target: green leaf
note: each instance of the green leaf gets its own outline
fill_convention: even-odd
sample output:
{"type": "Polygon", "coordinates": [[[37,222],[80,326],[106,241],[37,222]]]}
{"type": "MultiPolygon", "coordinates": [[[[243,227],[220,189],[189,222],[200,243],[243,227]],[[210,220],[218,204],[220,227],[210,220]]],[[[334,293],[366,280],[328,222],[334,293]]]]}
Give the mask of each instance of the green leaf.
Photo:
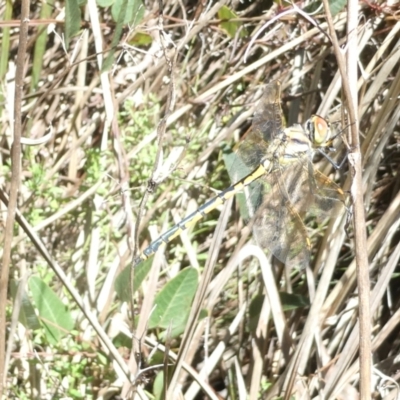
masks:
{"type": "Polygon", "coordinates": [[[132,29],[133,28],[138,25],[143,19],[145,10],[143,5],[142,0],[116,0],[113,5],[111,10],[113,19],[118,23],[122,23],[123,25],[130,24],[132,29]]]}
{"type": "Polygon", "coordinates": [[[132,345],[132,339],[133,338],[129,337],[122,332],[119,332],[113,339],[113,344],[118,348],[125,347],[129,349],[131,349],[132,345]]]}
{"type": "Polygon", "coordinates": [[[157,328],[171,329],[171,337],[175,337],[183,332],[191,308],[191,304],[198,285],[198,272],[193,268],[186,268],[179,273],[175,278],[168,282],[155,298],[155,308],[149,320],[149,328],[157,328]]]}
{"type": "Polygon", "coordinates": [[[65,11],[65,45],[68,50],[70,39],[78,33],[80,29],[81,23],[81,14],[78,2],[77,0],[66,0],[65,11]]]}
{"type": "Polygon", "coordinates": [[[102,72],[109,70],[113,64],[116,47],[120,40],[122,33],[123,25],[130,24],[131,28],[135,27],[136,25],[140,23],[143,18],[144,14],[144,8],[143,4],[141,0],[116,0],[112,7],[112,13],[113,19],[117,22],[113,39],[111,45],[111,49],[108,55],[103,64],[102,68],[102,72]]]}
{"type": "MultiPolygon", "coordinates": [[[[114,286],[117,294],[121,301],[127,302],[131,300],[130,285],[130,271],[131,265],[128,265],[118,276],[115,281],[115,285],[114,286]]],[[[134,285],[133,289],[135,293],[139,288],[151,269],[152,261],[151,259],[148,259],[136,266],[134,270],[134,285]]]]}
{"type": "MultiPolygon", "coordinates": [[[[330,10],[332,14],[332,16],[336,16],[339,12],[343,10],[347,3],[347,0],[330,0],[329,2],[330,10]]],[[[304,11],[308,13],[313,13],[318,12],[320,13],[324,11],[324,9],[321,1],[317,0],[308,4],[308,5],[304,7],[304,11]]]]}
{"type": "Polygon", "coordinates": [[[100,6],[98,7],[103,7],[103,8],[111,6],[114,4],[115,0],[97,0],[96,3],[100,6]]]}
{"type": "MultiPolygon", "coordinates": [[[[223,20],[223,22],[221,22],[221,27],[227,32],[230,37],[235,37],[238,30],[242,27],[242,23],[238,21],[230,21],[230,19],[237,19],[238,17],[233,11],[226,6],[222,6],[218,11],[218,15],[219,19],[223,20]]],[[[239,34],[239,37],[246,37],[248,32],[244,29],[242,29],[239,34]]]]}
{"type": "Polygon", "coordinates": [[[153,386],[153,393],[155,397],[156,400],[160,400],[163,398],[162,396],[164,388],[164,372],[162,371],[160,371],[157,375],[154,381],[153,386]]]}
{"type": "Polygon", "coordinates": [[[251,332],[255,333],[258,325],[258,323],[264,300],[264,295],[256,295],[251,301],[249,308],[249,320],[248,324],[250,332],[251,332]]]}
{"type": "MultiPolygon", "coordinates": [[[[310,306],[309,301],[306,297],[298,295],[291,293],[283,292],[279,292],[279,296],[282,304],[283,311],[289,311],[294,310],[298,308],[310,306]]],[[[265,297],[264,295],[256,295],[252,300],[249,307],[249,328],[251,332],[255,332],[258,325],[258,323],[265,297]]]]}
{"type": "Polygon", "coordinates": [[[111,49],[102,66],[102,73],[110,69],[114,61],[114,56],[117,44],[118,44],[122,34],[123,24],[124,26],[124,21],[128,4],[128,0],[117,0],[113,5],[112,10],[112,14],[114,19],[117,23],[111,45],[111,49]],[[115,9],[117,1],[119,5],[115,9]],[[116,11],[116,16],[114,15],[116,11]]]}
{"type": "MultiPolygon", "coordinates": [[[[263,186],[260,181],[256,181],[251,184],[248,187],[247,193],[252,194],[247,198],[244,192],[236,193],[236,201],[238,202],[240,214],[244,221],[249,221],[252,216],[248,211],[257,209],[261,201],[263,186]]],[[[252,172],[252,170],[246,166],[236,153],[229,152],[228,149],[224,149],[223,155],[223,159],[229,174],[232,184],[236,183],[241,179],[252,172]]]]}
{"type": "MultiPolygon", "coordinates": [[[[3,25],[2,30],[2,35],[0,45],[0,81],[3,81],[5,75],[8,70],[8,64],[9,58],[12,58],[12,53],[10,50],[10,28],[3,25]]],[[[2,12],[2,20],[7,21],[12,19],[13,11],[13,0],[3,1],[2,12]]],[[[4,101],[3,89],[0,93],[0,102],[4,101]]]]}
{"type": "MultiPolygon", "coordinates": [[[[19,317],[19,322],[26,328],[32,330],[38,330],[41,326],[39,321],[37,317],[33,306],[27,294],[23,288],[23,293],[22,291],[21,307],[19,317]]],[[[15,300],[19,286],[22,282],[17,282],[14,280],[12,280],[10,286],[10,291],[13,298],[15,300]]]]}
{"type": "Polygon", "coordinates": [[[61,338],[69,334],[74,326],[74,322],[67,308],[51,288],[39,278],[32,276],[29,280],[29,287],[31,291],[34,302],[39,314],[39,317],[44,327],[49,342],[54,345],[58,344],[61,338]]]}
{"type": "Polygon", "coordinates": [[[129,42],[130,45],[135,46],[143,46],[151,44],[153,40],[152,41],[152,37],[148,34],[143,32],[137,32],[129,42]]]}
{"type": "Polygon", "coordinates": [[[306,297],[299,295],[291,293],[283,292],[279,293],[283,308],[284,311],[288,311],[303,307],[307,307],[310,306],[309,301],[306,297]]]}
{"type": "Polygon", "coordinates": [[[330,0],[329,3],[330,9],[333,17],[334,16],[335,16],[344,9],[347,3],[347,0],[330,0]]]}

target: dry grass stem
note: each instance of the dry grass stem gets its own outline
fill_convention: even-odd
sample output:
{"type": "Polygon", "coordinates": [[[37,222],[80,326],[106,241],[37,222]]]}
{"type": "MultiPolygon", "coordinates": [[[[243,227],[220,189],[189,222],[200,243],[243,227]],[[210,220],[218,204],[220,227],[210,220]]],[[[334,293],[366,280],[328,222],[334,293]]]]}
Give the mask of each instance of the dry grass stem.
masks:
{"type": "MultiPolygon", "coordinates": [[[[127,9],[118,10],[122,2],[89,1],[74,8],[75,2],[23,1],[20,5],[10,0],[1,5],[0,90],[1,152],[0,196],[2,255],[0,290],[0,390],[5,398],[79,398],[188,399],[395,398],[399,381],[399,322],[400,128],[399,5],[350,1],[345,9],[333,0],[323,9],[311,1],[297,4],[229,1],[205,2],[127,0],[127,9]],[[268,175],[269,184],[245,186],[245,190],[265,196],[276,221],[264,216],[270,241],[282,239],[281,220],[296,228],[289,240],[291,250],[285,264],[274,258],[268,248],[262,250],[251,237],[254,219],[245,209],[259,207],[262,198],[220,197],[216,209],[198,208],[230,186],[240,154],[271,165],[283,164],[284,156],[270,150],[272,140],[248,132],[266,83],[281,81],[281,102],[285,125],[303,124],[314,114],[329,119],[334,137],[323,149],[331,160],[316,151],[312,165],[268,175]],[[292,190],[300,205],[303,192],[296,180],[283,189],[280,179],[314,170],[322,172],[309,181],[312,195],[319,196],[323,185],[334,191],[314,204],[327,207],[318,211],[313,204],[274,213],[273,205],[288,206],[275,195],[292,190]],[[163,233],[194,212],[197,224],[176,228],[177,237],[145,261],[132,265],[132,260],[163,233]],[[346,197],[346,206],[333,207],[335,199],[346,197]],[[295,253],[307,256],[289,263],[295,253]]],[[[288,158],[290,149],[317,142],[318,128],[312,137],[289,135],[278,146],[288,158]]],[[[275,255],[285,251],[275,247],[275,255]]]]}

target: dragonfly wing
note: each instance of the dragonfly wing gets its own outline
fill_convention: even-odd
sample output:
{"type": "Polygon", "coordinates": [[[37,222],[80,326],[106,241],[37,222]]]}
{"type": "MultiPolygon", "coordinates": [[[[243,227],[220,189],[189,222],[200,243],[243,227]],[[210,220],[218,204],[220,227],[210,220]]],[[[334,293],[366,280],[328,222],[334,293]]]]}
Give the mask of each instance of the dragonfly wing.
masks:
{"type": "Polygon", "coordinates": [[[337,203],[341,203],[344,207],[345,201],[345,196],[343,190],[336,184],[318,170],[314,170],[312,185],[310,185],[310,191],[313,198],[312,206],[309,211],[310,215],[317,217],[318,222],[325,218],[334,216],[335,207],[337,203]]]}
{"type": "Polygon", "coordinates": [[[307,234],[303,223],[300,216],[293,210],[285,206],[279,209],[269,207],[265,214],[255,219],[253,229],[254,235],[259,246],[269,249],[274,256],[289,267],[293,267],[302,268],[308,265],[310,257],[310,246],[307,234]]]}
{"type": "MultiPolygon", "coordinates": [[[[280,95],[281,85],[278,80],[267,85],[260,100],[256,106],[251,129],[243,138],[240,143],[237,150],[237,155],[247,167],[251,170],[255,169],[266,156],[271,153],[269,146],[279,137],[284,137],[283,130],[282,109],[281,111],[280,95]]],[[[234,178],[234,182],[246,175],[244,174],[236,174],[234,178]]]]}
{"type": "Polygon", "coordinates": [[[237,160],[232,165],[230,173],[229,171],[232,182],[235,182],[242,178],[255,169],[259,166],[262,159],[270,152],[268,144],[263,140],[254,132],[250,132],[243,141],[241,141],[238,147],[236,152],[237,160]]]}
{"type": "Polygon", "coordinates": [[[281,88],[281,84],[278,80],[267,85],[265,89],[262,97],[257,106],[253,117],[252,130],[266,142],[270,142],[282,131],[283,127],[281,104],[280,96],[281,88]]]}
{"type": "Polygon", "coordinates": [[[344,204],[344,195],[342,190],[332,181],[320,172],[313,169],[313,165],[305,158],[286,168],[279,168],[263,178],[263,200],[255,216],[253,226],[254,234],[259,245],[270,250],[277,258],[288,265],[300,267],[308,265],[310,257],[310,242],[303,220],[306,215],[315,216],[319,221],[332,215],[333,207],[339,202],[344,204]]]}
{"type": "Polygon", "coordinates": [[[331,216],[334,206],[339,202],[344,204],[345,197],[342,189],[331,180],[319,171],[315,170],[311,162],[305,156],[296,163],[285,169],[280,169],[275,173],[280,191],[280,195],[287,199],[293,208],[301,215],[305,214],[322,219],[331,216]]]}
{"type": "Polygon", "coordinates": [[[257,211],[254,218],[253,225],[254,236],[261,247],[269,249],[273,253],[276,258],[290,266],[304,267],[308,264],[310,257],[310,244],[305,227],[302,221],[303,214],[300,210],[296,209],[296,203],[291,202],[299,197],[302,175],[301,170],[294,168],[288,168],[279,170],[273,172],[268,176],[263,179],[263,191],[264,195],[262,204],[257,211]],[[290,179],[282,180],[282,174],[290,176],[290,179]]]}

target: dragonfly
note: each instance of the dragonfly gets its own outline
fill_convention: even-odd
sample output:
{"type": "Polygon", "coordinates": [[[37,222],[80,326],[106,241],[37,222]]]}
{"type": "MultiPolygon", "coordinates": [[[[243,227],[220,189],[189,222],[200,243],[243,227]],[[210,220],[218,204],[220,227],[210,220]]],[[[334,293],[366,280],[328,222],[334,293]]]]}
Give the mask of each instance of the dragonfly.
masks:
{"type": "Polygon", "coordinates": [[[313,164],[313,156],[317,151],[323,154],[332,149],[333,136],[328,120],[314,114],[303,126],[298,124],[285,128],[281,106],[281,81],[274,81],[265,87],[262,97],[256,106],[251,128],[239,144],[230,173],[232,179],[235,183],[205,203],[199,208],[164,233],[147,247],[133,262],[134,266],[149,258],[161,247],[169,243],[179,235],[236,194],[244,193],[248,210],[248,216],[255,240],[259,246],[270,251],[277,259],[289,266],[305,267],[309,264],[311,253],[311,242],[303,219],[310,215],[316,217],[319,222],[330,216],[337,203],[345,204],[344,191],[330,179],[315,168],[313,164]]]}

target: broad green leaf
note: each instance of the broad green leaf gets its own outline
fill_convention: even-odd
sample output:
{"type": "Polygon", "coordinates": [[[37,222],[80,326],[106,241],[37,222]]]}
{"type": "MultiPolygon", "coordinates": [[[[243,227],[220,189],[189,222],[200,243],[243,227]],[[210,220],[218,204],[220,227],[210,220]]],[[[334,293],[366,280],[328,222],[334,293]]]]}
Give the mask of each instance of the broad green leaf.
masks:
{"type": "MultiPolygon", "coordinates": [[[[331,10],[332,16],[336,16],[339,12],[343,10],[347,3],[347,0],[329,0],[330,12],[331,10]]],[[[308,5],[304,7],[304,11],[311,14],[316,12],[321,13],[325,12],[321,0],[317,0],[308,4],[308,5]]]]}
{"type": "MultiPolygon", "coordinates": [[[[165,398],[164,388],[165,378],[164,371],[162,370],[158,372],[153,384],[153,390],[154,400],[164,400],[165,398]]],[[[168,376],[171,376],[173,372],[173,367],[169,365],[168,370],[168,376]]],[[[161,365],[163,362],[163,360],[160,360],[161,365]]]]}
{"type": "Polygon", "coordinates": [[[279,293],[283,308],[284,311],[288,311],[303,307],[307,307],[310,306],[309,301],[306,297],[299,295],[291,293],[283,292],[279,293]]]}
{"type": "Polygon", "coordinates": [[[97,4],[101,7],[109,7],[113,5],[115,1],[116,0],[96,0],[97,4]]]}
{"type": "MultiPolygon", "coordinates": [[[[247,187],[246,191],[247,195],[243,192],[236,194],[236,199],[238,203],[241,217],[246,221],[249,221],[253,214],[249,211],[255,210],[260,203],[262,194],[263,186],[260,181],[255,181],[247,187]]],[[[247,175],[252,172],[235,153],[224,150],[223,159],[229,174],[232,184],[236,183],[247,175]]]]}
{"type": "MultiPolygon", "coordinates": [[[[38,330],[41,326],[36,314],[33,306],[24,288],[22,292],[21,306],[19,318],[19,322],[26,328],[32,330],[38,330]]],[[[10,286],[10,291],[13,298],[15,300],[19,286],[22,282],[17,282],[14,280],[12,280],[10,286]]]]}
{"type": "Polygon", "coordinates": [[[149,328],[158,328],[171,329],[171,336],[175,337],[183,332],[190,310],[192,301],[198,285],[198,274],[196,270],[192,268],[186,268],[179,273],[175,278],[168,282],[155,298],[155,308],[149,320],[149,328]]]}
{"type": "Polygon", "coordinates": [[[69,334],[74,326],[74,322],[68,309],[63,303],[52,289],[44,282],[40,279],[34,276],[29,279],[29,287],[31,291],[34,302],[39,314],[39,317],[45,329],[46,335],[50,343],[54,345],[58,344],[61,338],[69,334]]]}
{"type": "Polygon", "coordinates": [[[343,10],[347,3],[347,0],[330,0],[329,3],[330,9],[333,16],[337,16],[336,15],[343,10]]]}
{"type": "MultiPolygon", "coordinates": [[[[227,32],[229,36],[234,37],[236,36],[237,31],[241,28],[242,24],[241,22],[237,21],[229,21],[232,19],[237,19],[238,17],[233,11],[226,6],[222,6],[218,11],[218,15],[219,19],[223,20],[221,23],[221,27],[227,32]]],[[[247,33],[245,29],[242,29],[239,34],[239,37],[246,37],[247,33]]]]}
{"type": "Polygon", "coordinates": [[[110,69],[114,61],[114,56],[117,44],[119,43],[122,34],[122,30],[124,25],[129,24],[132,28],[139,24],[143,18],[144,14],[144,8],[143,4],[141,0],[116,0],[112,7],[111,11],[113,18],[116,22],[116,26],[112,42],[110,51],[102,66],[102,72],[106,71],[110,69]]]}
{"type": "Polygon", "coordinates": [[[129,349],[131,349],[132,345],[132,339],[126,335],[122,332],[119,332],[113,339],[113,344],[118,348],[125,347],[129,349]]]}
{"type": "MultiPolygon", "coordinates": [[[[275,400],[284,400],[284,397],[277,397],[275,398],[273,399],[275,400]]],[[[296,400],[296,397],[295,396],[291,396],[289,400],[296,400]]]]}
{"type": "Polygon", "coordinates": [[[68,50],[70,39],[78,33],[80,29],[81,23],[81,14],[78,2],[77,0],[66,0],[65,9],[65,45],[68,50]]]}
{"type": "Polygon", "coordinates": [[[113,5],[111,10],[113,19],[118,23],[122,22],[123,25],[129,24],[132,28],[138,25],[143,19],[145,10],[143,5],[142,0],[116,0],[113,5]]]}
{"type": "MultiPolygon", "coordinates": [[[[127,302],[131,300],[130,285],[130,273],[131,265],[128,265],[118,276],[115,281],[115,289],[121,301],[127,302]]],[[[149,259],[144,261],[138,265],[134,269],[134,285],[133,289],[135,293],[136,292],[151,269],[152,261],[153,260],[149,259]]]]}
{"type": "MultiPolygon", "coordinates": [[[[310,305],[308,300],[306,297],[298,295],[291,293],[283,292],[279,292],[279,296],[282,304],[283,311],[289,311],[294,310],[298,308],[304,307],[308,307],[310,305]]],[[[257,328],[260,315],[264,301],[265,295],[256,295],[252,300],[250,304],[249,311],[249,328],[251,332],[255,332],[256,328],[257,328]]]]}
{"type": "Polygon", "coordinates": [[[164,397],[162,397],[164,386],[164,372],[162,371],[160,371],[157,375],[154,381],[153,386],[153,395],[154,395],[156,400],[160,400],[164,397]]]}
{"type": "Polygon", "coordinates": [[[264,295],[256,295],[251,301],[249,308],[249,320],[248,324],[250,332],[256,332],[256,330],[260,316],[261,311],[264,300],[264,295]]]}

